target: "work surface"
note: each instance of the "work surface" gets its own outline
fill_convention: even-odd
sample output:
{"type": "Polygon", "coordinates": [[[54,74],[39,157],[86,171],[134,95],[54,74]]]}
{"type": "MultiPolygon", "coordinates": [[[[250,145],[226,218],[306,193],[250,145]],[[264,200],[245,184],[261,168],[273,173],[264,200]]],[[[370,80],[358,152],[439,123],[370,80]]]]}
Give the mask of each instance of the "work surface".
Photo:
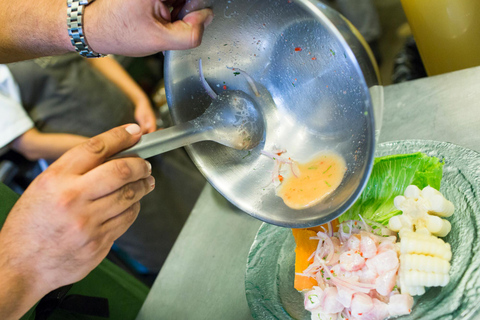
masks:
{"type": "MultiPolygon", "coordinates": [[[[161,319],[172,320],[235,320],[252,319],[245,296],[244,275],[248,252],[261,222],[251,217],[234,207],[208,184],[203,191],[199,199],[148,296],[137,318],[139,320],[161,319]]],[[[480,135],[478,131],[480,124],[480,67],[448,74],[385,87],[385,103],[382,127],[379,142],[409,139],[424,139],[450,142],[480,152],[480,135]]]]}

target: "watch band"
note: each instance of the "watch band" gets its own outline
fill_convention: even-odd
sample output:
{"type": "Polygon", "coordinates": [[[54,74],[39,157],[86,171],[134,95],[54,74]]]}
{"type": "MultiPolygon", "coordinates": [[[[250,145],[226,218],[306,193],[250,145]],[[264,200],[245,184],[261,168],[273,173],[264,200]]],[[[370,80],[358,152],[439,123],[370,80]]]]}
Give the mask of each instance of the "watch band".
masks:
{"type": "Polygon", "coordinates": [[[67,20],[68,32],[72,44],[75,48],[78,53],[83,56],[89,58],[94,58],[106,56],[102,54],[97,53],[90,49],[88,45],[84,34],[83,25],[83,13],[84,7],[96,0],[67,0],[67,20]]]}

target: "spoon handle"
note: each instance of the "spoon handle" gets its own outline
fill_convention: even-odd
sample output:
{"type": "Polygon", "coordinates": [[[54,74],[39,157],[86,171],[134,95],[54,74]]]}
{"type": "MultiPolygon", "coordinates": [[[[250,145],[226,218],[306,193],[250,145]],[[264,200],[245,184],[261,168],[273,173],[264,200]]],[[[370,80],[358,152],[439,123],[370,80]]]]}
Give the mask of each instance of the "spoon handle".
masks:
{"type": "Polygon", "coordinates": [[[196,121],[184,123],[148,134],[142,136],[138,143],[131,147],[117,154],[109,159],[113,159],[133,156],[137,156],[145,159],[150,157],[156,155],[182,147],[186,145],[205,140],[209,140],[207,134],[210,128],[205,126],[199,126],[196,121]]]}

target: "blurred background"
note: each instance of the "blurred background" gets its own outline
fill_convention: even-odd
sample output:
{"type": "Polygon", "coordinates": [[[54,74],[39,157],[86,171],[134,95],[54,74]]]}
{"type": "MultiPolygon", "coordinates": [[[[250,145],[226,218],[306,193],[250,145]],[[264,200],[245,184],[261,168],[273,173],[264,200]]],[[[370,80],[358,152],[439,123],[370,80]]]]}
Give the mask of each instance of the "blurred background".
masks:
{"type": "MultiPolygon", "coordinates": [[[[357,15],[361,20],[357,22],[354,15],[349,17],[349,13],[355,15],[355,8],[351,4],[355,2],[359,3],[365,0],[325,0],[324,2],[339,11],[355,24],[365,36],[373,51],[379,65],[383,85],[387,85],[420,78],[426,76],[420,57],[403,9],[400,0],[368,0],[373,6],[377,16],[369,17],[369,26],[365,26],[365,20],[363,15],[357,15]]],[[[125,68],[150,96],[161,117],[158,124],[167,127],[171,124],[168,112],[163,81],[163,57],[161,53],[153,56],[142,58],[135,58],[117,57],[125,68]]]]}
{"type": "Polygon", "coordinates": [[[380,22],[382,32],[379,40],[378,49],[381,57],[380,66],[381,77],[384,85],[388,85],[394,82],[400,82],[407,79],[400,79],[400,74],[396,74],[396,79],[392,79],[394,75],[394,66],[396,72],[400,73],[402,68],[406,72],[415,73],[418,77],[426,76],[418,54],[415,44],[413,40],[411,31],[401,4],[400,0],[374,0],[374,4],[377,10],[380,22]],[[408,51],[409,55],[408,60],[406,56],[408,51]]]}

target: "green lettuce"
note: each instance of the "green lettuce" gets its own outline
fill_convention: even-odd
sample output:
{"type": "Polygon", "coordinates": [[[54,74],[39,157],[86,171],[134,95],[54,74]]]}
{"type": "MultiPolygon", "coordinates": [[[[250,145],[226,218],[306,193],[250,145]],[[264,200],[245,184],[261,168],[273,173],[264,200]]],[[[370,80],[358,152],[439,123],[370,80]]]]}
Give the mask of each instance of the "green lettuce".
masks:
{"type": "Polygon", "coordinates": [[[394,155],[376,158],[371,175],[364,190],[359,198],[349,210],[339,217],[339,221],[352,220],[360,220],[359,214],[364,218],[386,225],[387,225],[390,218],[401,213],[401,211],[396,209],[393,204],[394,198],[399,195],[403,195],[405,190],[408,185],[415,185],[422,189],[429,185],[438,190],[440,186],[443,170],[444,163],[435,157],[431,157],[419,152],[420,153],[394,155]]]}

